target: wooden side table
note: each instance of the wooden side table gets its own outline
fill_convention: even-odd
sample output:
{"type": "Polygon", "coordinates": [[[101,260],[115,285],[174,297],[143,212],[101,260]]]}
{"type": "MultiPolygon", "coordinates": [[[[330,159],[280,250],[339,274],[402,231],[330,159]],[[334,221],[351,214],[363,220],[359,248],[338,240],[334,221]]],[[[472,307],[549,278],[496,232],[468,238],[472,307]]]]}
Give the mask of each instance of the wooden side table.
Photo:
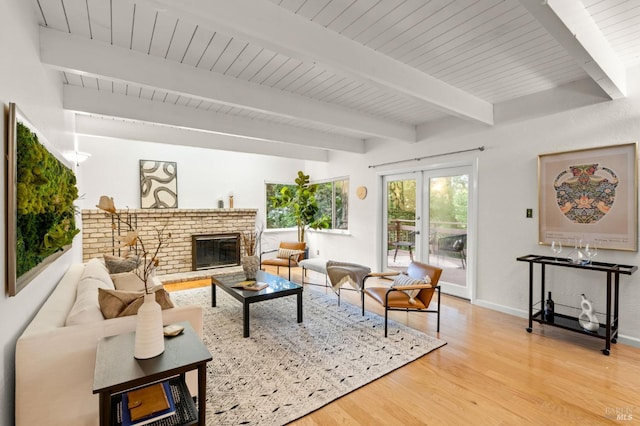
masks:
{"type": "Polygon", "coordinates": [[[93,393],[100,395],[99,409],[101,426],[108,426],[115,424],[112,418],[112,403],[114,396],[134,388],[153,383],[177,376],[184,383],[186,372],[198,369],[198,419],[197,424],[204,426],[206,409],[206,363],[212,360],[212,356],[188,322],[183,322],[184,332],[178,336],[170,338],[165,338],[165,351],[159,356],[145,360],[134,359],[134,333],[130,333],[104,338],[99,342],[97,350],[94,378],[93,393]]]}

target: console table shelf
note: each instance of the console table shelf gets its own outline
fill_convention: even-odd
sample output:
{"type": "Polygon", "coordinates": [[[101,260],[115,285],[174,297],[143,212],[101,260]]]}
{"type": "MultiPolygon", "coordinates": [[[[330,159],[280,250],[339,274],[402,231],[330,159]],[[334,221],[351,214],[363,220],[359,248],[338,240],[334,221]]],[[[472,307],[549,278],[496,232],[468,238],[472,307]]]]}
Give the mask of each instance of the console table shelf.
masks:
{"type": "Polygon", "coordinates": [[[526,255],[517,258],[517,261],[529,262],[529,322],[527,332],[532,332],[533,321],[591,336],[605,340],[605,348],[601,351],[606,355],[610,354],[611,344],[617,341],[619,325],[619,285],[620,275],[631,275],[637,270],[637,266],[597,262],[592,262],[588,264],[575,264],[565,258],[557,258],[548,256],[526,255]],[[604,323],[599,323],[599,329],[592,331],[584,330],[578,322],[579,308],[562,305],[556,305],[567,313],[555,313],[553,322],[544,321],[542,304],[544,300],[545,290],[545,274],[547,265],[551,266],[573,268],[580,269],[586,271],[602,272],[606,273],[606,313],[596,313],[600,319],[604,314],[604,323]],[[533,280],[534,264],[539,264],[541,269],[540,286],[540,301],[534,303],[534,284],[533,280]]]}

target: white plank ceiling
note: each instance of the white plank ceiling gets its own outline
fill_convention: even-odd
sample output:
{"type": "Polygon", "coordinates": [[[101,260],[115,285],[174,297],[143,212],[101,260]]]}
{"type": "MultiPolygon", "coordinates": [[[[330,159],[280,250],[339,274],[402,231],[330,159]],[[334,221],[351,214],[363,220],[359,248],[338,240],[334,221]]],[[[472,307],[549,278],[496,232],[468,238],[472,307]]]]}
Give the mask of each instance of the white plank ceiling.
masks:
{"type": "Polygon", "coordinates": [[[611,100],[626,96],[626,69],[640,62],[640,0],[134,0],[32,0],[41,33],[41,61],[59,71],[64,89],[64,106],[83,116],[78,122],[78,133],[152,140],[156,132],[146,134],[143,123],[180,128],[184,145],[191,131],[202,145],[203,131],[228,135],[234,150],[242,150],[244,137],[251,140],[246,149],[254,151],[259,143],[287,157],[287,146],[298,145],[291,156],[322,161],[330,149],[365,153],[367,138],[385,138],[396,144],[416,142],[417,127],[451,116],[488,126],[495,124],[493,108],[498,104],[590,77],[611,100]],[[113,123],[125,122],[127,131],[115,132],[113,123]]]}

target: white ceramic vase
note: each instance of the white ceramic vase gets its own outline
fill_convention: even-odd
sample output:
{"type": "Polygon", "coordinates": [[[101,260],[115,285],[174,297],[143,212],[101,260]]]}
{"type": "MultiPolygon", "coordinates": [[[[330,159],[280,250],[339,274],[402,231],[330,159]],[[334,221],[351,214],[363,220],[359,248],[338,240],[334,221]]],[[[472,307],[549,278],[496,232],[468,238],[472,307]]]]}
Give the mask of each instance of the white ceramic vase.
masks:
{"type": "Polygon", "coordinates": [[[134,358],[139,359],[148,359],[159,355],[164,352],[164,339],[163,330],[162,313],[160,305],[156,302],[154,293],[144,295],[144,302],[138,310],[135,337],[134,354],[134,358]]]}
{"type": "Polygon", "coordinates": [[[581,296],[582,300],[581,303],[582,311],[579,317],[579,323],[583,329],[590,331],[594,331],[598,330],[600,325],[591,301],[583,294],[581,296]]]}
{"type": "Polygon", "coordinates": [[[244,256],[241,260],[242,265],[245,276],[247,280],[254,280],[258,271],[260,266],[259,258],[256,256],[244,256]]]}

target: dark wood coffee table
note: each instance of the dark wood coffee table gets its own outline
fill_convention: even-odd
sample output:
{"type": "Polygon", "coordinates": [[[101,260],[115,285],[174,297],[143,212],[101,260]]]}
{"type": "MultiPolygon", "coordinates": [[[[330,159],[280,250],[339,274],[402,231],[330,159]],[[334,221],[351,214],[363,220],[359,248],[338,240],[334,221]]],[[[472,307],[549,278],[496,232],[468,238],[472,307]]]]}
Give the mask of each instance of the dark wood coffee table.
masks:
{"type": "Polygon", "coordinates": [[[303,287],[284,278],[267,273],[263,271],[258,271],[256,278],[257,281],[267,283],[268,287],[258,291],[244,290],[231,287],[237,283],[225,284],[212,277],[211,285],[212,299],[212,307],[216,307],[216,289],[219,288],[224,291],[243,304],[243,337],[249,337],[249,327],[250,321],[249,308],[250,304],[292,295],[297,295],[297,322],[301,323],[303,320],[302,295],[303,287]]]}

